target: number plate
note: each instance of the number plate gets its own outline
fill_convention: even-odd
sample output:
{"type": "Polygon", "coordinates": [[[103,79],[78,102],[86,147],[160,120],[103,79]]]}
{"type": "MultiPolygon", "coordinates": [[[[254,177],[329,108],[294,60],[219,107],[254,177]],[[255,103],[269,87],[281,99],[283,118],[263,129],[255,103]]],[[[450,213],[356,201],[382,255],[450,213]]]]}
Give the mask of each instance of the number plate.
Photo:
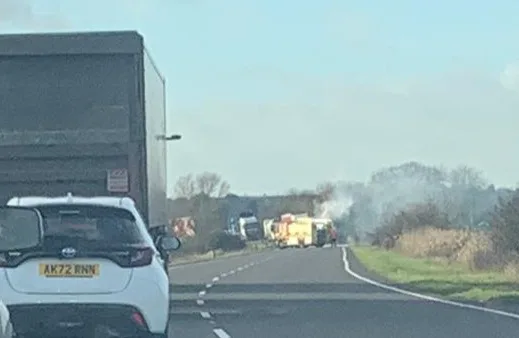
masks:
{"type": "Polygon", "coordinates": [[[70,277],[87,278],[91,278],[99,276],[100,272],[100,264],[39,264],[39,275],[47,277],[70,277]]]}

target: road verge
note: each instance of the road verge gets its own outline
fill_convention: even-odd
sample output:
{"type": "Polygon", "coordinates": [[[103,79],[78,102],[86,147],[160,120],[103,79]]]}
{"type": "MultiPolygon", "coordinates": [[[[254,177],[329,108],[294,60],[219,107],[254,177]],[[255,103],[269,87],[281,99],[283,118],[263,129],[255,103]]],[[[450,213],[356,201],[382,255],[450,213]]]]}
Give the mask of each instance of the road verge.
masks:
{"type": "Polygon", "coordinates": [[[214,260],[247,255],[273,249],[273,247],[270,243],[260,242],[249,242],[244,249],[240,250],[232,251],[214,250],[204,253],[186,254],[179,256],[173,256],[170,266],[175,266],[195,263],[214,260]]]}
{"type": "Polygon", "coordinates": [[[445,299],[458,301],[515,312],[519,312],[519,283],[517,279],[497,271],[472,271],[468,268],[459,264],[450,264],[440,261],[407,257],[397,252],[385,250],[376,247],[366,246],[353,246],[349,251],[352,268],[374,280],[406,290],[426,295],[435,296],[445,299]]]}

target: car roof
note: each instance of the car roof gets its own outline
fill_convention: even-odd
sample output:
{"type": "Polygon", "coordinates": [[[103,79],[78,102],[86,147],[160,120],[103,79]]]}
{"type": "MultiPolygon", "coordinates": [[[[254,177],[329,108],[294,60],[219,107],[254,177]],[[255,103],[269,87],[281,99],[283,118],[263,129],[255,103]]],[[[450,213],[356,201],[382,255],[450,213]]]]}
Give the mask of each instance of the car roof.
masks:
{"type": "Polygon", "coordinates": [[[135,208],[135,202],[129,197],[98,196],[89,197],[81,196],[75,196],[69,193],[65,196],[50,197],[42,196],[22,196],[12,197],[7,203],[8,206],[25,206],[29,207],[34,206],[49,205],[64,204],[87,205],[93,205],[122,208],[132,212],[135,208]]]}

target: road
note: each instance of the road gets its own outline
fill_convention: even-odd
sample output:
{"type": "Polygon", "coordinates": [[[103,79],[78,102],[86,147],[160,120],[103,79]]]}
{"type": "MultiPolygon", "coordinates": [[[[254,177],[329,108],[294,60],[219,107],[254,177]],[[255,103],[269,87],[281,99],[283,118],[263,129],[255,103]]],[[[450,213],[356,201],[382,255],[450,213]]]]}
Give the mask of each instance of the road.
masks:
{"type": "MultiPolygon", "coordinates": [[[[345,271],[343,248],[309,248],[280,250],[189,265],[175,267],[170,271],[173,280],[171,317],[173,337],[265,338],[286,337],[309,338],[331,337],[384,338],[474,338],[515,337],[519,331],[519,320],[501,315],[429,301],[374,286],[355,278],[345,271]]],[[[350,258],[349,265],[355,273],[357,263],[350,258]]]]}

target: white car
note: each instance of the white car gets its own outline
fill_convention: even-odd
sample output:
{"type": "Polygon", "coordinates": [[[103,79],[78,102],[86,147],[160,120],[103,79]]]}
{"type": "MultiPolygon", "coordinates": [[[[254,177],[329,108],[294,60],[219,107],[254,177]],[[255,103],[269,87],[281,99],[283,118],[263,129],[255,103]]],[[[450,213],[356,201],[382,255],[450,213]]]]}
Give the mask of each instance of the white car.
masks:
{"type": "Polygon", "coordinates": [[[13,332],[12,325],[10,319],[10,315],[8,310],[4,303],[0,301],[0,338],[12,338],[13,336],[13,332]]]}
{"type": "Polygon", "coordinates": [[[16,197],[11,199],[6,206],[0,208],[0,297],[8,307],[16,337],[40,337],[47,334],[54,336],[104,336],[164,338],[168,336],[169,312],[169,280],[163,265],[163,254],[180,248],[180,240],[167,234],[154,241],[148,232],[147,228],[132,199],[113,197],[80,197],[69,195],[62,197],[16,197]]]}

